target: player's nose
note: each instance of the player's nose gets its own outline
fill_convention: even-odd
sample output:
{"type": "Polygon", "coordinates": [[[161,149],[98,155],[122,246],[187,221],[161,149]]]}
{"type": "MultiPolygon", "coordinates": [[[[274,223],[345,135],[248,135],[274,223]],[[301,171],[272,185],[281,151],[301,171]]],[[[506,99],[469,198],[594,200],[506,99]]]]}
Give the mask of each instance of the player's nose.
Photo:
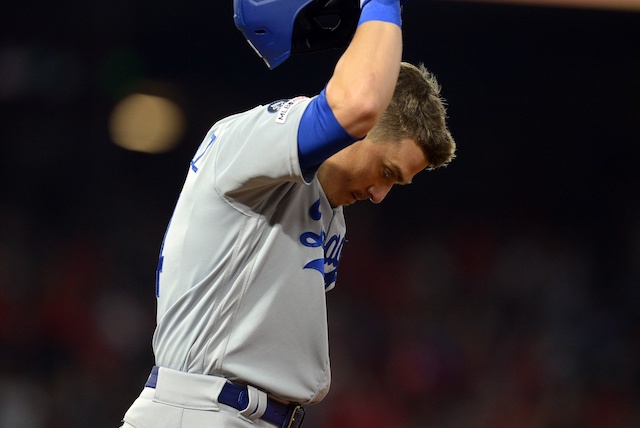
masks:
{"type": "Polygon", "coordinates": [[[393,185],[385,185],[379,184],[368,187],[367,191],[370,201],[376,204],[382,202],[389,192],[392,186],[393,185]]]}

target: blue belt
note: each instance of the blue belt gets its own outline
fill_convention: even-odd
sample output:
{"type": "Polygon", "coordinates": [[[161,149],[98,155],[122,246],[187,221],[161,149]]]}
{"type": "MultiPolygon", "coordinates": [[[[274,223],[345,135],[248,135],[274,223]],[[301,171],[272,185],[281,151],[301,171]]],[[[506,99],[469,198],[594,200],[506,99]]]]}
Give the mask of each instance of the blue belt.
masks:
{"type": "MultiPolygon", "coordinates": [[[[281,428],[298,428],[302,426],[305,412],[303,407],[296,403],[286,405],[268,398],[266,409],[261,419],[281,428]]],[[[246,409],[249,403],[249,395],[246,387],[227,382],[223,387],[221,392],[218,398],[218,402],[232,407],[240,411],[246,409]]],[[[144,387],[155,388],[156,387],[158,376],[158,367],[154,366],[144,387]]]]}

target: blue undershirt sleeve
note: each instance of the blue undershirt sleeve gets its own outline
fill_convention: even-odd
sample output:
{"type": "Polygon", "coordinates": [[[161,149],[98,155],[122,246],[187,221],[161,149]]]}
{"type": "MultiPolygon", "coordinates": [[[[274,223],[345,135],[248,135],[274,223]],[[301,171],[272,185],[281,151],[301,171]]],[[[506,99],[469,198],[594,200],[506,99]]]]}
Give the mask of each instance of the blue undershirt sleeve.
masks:
{"type": "Polygon", "coordinates": [[[327,102],[324,88],[320,94],[310,102],[302,116],[298,132],[298,146],[300,165],[304,173],[314,172],[326,159],[356,141],[354,137],[347,133],[337,120],[327,102]]]}

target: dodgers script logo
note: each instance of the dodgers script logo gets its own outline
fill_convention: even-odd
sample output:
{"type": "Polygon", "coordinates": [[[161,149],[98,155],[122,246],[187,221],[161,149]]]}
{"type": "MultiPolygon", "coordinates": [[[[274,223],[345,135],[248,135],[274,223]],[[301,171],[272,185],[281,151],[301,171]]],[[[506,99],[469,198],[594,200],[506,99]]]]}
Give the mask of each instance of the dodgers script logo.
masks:
{"type": "MultiPolygon", "coordinates": [[[[338,235],[327,236],[326,232],[323,229],[319,235],[311,231],[303,233],[300,237],[300,242],[307,247],[318,247],[323,246],[324,252],[324,259],[316,259],[309,262],[303,267],[306,269],[314,269],[321,273],[324,277],[326,289],[336,281],[338,266],[345,240],[345,238],[338,235]],[[334,268],[329,272],[325,272],[325,265],[334,268]]],[[[319,199],[309,208],[309,216],[315,221],[320,221],[322,214],[320,211],[320,201],[319,199]]]]}

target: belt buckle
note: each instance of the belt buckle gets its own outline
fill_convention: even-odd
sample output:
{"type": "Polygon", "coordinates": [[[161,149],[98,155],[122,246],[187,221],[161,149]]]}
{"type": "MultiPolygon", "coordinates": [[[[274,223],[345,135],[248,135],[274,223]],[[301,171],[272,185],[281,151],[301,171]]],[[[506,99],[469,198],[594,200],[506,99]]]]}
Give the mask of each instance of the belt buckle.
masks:
{"type": "Polygon", "coordinates": [[[305,414],[305,410],[301,405],[297,404],[293,404],[289,406],[289,410],[281,428],[296,428],[301,427],[305,414]]]}

